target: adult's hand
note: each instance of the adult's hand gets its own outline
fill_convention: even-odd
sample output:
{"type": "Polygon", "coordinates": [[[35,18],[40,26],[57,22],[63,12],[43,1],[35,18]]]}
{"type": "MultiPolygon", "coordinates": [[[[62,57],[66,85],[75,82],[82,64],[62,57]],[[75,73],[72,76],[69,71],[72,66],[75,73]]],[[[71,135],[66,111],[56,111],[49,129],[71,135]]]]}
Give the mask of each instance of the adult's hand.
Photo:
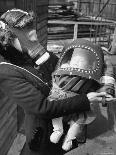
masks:
{"type": "Polygon", "coordinates": [[[116,102],[116,98],[114,98],[110,95],[105,92],[91,92],[87,94],[87,96],[90,102],[93,103],[98,103],[102,102],[104,97],[105,97],[105,102],[109,103],[116,102]]]}

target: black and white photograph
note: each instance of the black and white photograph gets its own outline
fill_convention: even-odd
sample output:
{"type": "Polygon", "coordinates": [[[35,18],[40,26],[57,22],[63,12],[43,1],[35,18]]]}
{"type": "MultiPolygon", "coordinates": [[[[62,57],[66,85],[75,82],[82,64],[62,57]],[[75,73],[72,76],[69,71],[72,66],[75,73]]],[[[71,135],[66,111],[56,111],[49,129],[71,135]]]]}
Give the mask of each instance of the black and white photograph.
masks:
{"type": "Polygon", "coordinates": [[[116,0],[0,0],[0,155],[116,155],[116,0]]]}

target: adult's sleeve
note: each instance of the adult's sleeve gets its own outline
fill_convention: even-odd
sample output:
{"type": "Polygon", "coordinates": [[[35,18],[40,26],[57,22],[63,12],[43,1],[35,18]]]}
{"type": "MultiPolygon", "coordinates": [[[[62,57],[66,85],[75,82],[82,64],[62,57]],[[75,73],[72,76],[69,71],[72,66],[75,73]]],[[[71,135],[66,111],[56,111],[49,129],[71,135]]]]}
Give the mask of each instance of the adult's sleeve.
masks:
{"type": "Polygon", "coordinates": [[[8,79],[5,83],[10,91],[6,93],[8,93],[9,94],[13,101],[14,102],[22,107],[26,113],[30,114],[34,114],[40,117],[51,118],[57,117],[70,114],[75,112],[82,111],[86,111],[90,110],[90,106],[89,101],[86,95],[77,95],[73,97],[56,101],[56,100],[49,101],[48,98],[45,97],[40,90],[33,86],[31,83],[24,79],[18,78],[8,78],[8,79]]]}

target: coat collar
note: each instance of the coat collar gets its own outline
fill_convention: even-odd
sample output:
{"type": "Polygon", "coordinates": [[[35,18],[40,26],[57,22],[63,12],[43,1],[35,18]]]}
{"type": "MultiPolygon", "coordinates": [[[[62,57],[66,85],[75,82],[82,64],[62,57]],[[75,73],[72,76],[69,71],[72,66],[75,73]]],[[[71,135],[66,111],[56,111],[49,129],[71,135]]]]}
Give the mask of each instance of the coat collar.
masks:
{"type": "Polygon", "coordinates": [[[0,65],[4,65],[2,64],[7,65],[9,65],[21,70],[22,70],[28,73],[33,76],[33,77],[37,79],[42,83],[48,87],[49,87],[47,83],[46,83],[39,77],[32,73],[26,69],[22,67],[20,67],[11,63],[3,61],[0,61],[0,65]]]}

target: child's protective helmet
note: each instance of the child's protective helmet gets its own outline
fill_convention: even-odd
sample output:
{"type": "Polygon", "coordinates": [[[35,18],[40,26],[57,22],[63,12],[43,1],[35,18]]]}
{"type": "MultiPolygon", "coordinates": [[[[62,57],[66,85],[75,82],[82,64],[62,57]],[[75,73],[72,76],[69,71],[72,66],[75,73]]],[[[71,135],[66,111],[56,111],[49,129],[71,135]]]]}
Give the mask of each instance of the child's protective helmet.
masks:
{"type": "Polygon", "coordinates": [[[82,39],[79,39],[75,40],[70,44],[63,49],[63,53],[60,59],[55,72],[54,71],[54,75],[77,75],[83,77],[84,77],[87,79],[92,79],[99,82],[99,80],[103,73],[104,63],[104,55],[102,50],[100,46],[98,45],[96,45],[91,42],[87,40],[82,39]]]}

